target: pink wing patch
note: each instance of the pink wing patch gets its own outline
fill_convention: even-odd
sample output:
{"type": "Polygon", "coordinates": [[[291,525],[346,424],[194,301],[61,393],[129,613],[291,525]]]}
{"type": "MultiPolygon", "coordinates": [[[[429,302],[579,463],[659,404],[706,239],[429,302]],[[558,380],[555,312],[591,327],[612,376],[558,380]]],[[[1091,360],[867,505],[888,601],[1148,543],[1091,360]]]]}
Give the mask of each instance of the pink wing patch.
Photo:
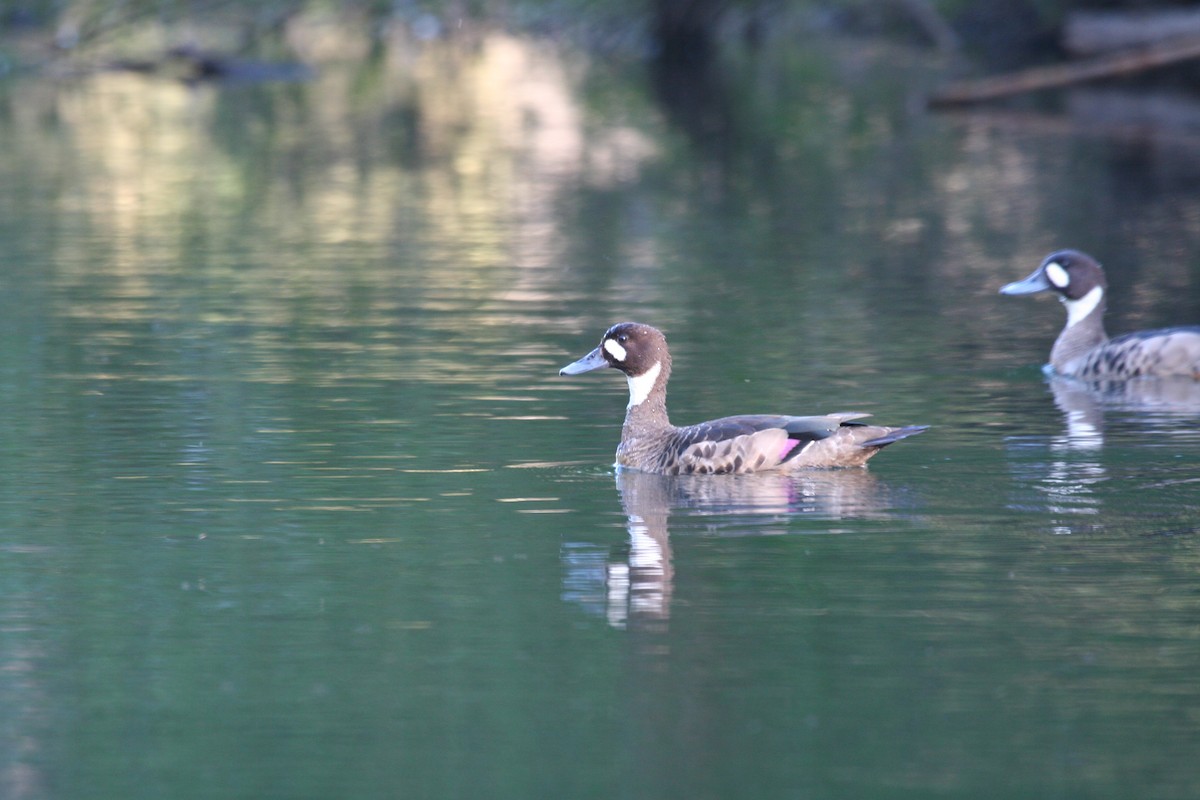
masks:
{"type": "Polygon", "coordinates": [[[779,462],[782,462],[795,447],[801,443],[797,440],[793,439],[785,439],[778,457],[779,462]]]}

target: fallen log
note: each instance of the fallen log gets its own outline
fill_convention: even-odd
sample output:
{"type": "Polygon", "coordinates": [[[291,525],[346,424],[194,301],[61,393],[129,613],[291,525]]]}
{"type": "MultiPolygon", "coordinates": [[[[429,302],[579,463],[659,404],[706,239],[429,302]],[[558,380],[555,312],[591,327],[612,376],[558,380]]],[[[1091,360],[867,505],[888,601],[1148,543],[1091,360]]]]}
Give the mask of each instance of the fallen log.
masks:
{"type": "Polygon", "coordinates": [[[1119,52],[1070,63],[1030,68],[1011,73],[979,79],[952,83],[933,93],[928,101],[932,107],[941,107],[975,103],[1044,89],[1064,87],[1103,78],[1134,74],[1154,68],[1193,59],[1200,58],[1200,36],[1184,36],[1160,42],[1152,46],[1119,52]]]}
{"type": "Polygon", "coordinates": [[[1067,51],[1075,55],[1089,55],[1126,49],[1132,47],[1142,47],[1184,36],[1200,36],[1200,8],[1175,8],[1152,11],[1123,12],[1119,11],[1079,11],[1070,13],[1064,22],[1062,44],[1067,51]]]}

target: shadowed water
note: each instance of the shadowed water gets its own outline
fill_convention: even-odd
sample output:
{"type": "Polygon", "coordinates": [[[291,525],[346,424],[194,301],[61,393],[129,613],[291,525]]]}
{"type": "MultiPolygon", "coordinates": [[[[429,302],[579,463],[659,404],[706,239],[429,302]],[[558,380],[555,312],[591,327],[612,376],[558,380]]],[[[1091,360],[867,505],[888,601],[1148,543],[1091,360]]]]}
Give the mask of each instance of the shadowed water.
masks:
{"type": "Polygon", "coordinates": [[[497,35],[467,48],[395,43],[378,62],[326,62],[309,83],[189,86],[116,74],[0,85],[0,437],[0,795],[13,798],[110,797],[1190,797],[1197,782],[1197,537],[1200,524],[1200,410],[1192,386],[1090,387],[1046,379],[1040,370],[1063,318],[1055,303],[1012,303],[995,292],[1062,245],[1101,254],[1113,283],[1109,331],[1200,321],[1200,201],[1184,178],[1196,150],[1147,147],[992,117],[928,117],[909,101],[929,73],[912,55],[834,48],[733,69],[720,152],[656,95],[638,63],[598,63],[536,43],[497,35]],[[870,412],[881,425],[930,424],[930,432],[887,448],[864,470],[673,479],[612,470],[627,388],[615,370],[569,379],[556,372],[621,318],[660,325],[673,345],[672,421],[683,424],[734,413],[870,412]]]}

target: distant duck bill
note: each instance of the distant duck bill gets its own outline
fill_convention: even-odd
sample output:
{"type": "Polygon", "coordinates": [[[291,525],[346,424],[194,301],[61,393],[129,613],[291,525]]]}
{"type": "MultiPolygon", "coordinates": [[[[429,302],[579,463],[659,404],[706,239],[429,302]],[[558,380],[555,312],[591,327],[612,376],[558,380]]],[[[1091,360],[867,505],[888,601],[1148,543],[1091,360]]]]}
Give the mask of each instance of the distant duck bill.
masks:
{"type": "Polygon", "coordinates": [[[574,362],[560,369],[560,375],[574,375],[610,366],[599,346],[585,356],[574,362]]]}
{"type": "Polygon", "coordinates": [[[1050,290],[1054,288],[1046,277],[1044,270],[1040,268],[1023,280],[1007,284],[1000,289],[1001,293],[1007,295],[1025,295],[1050,290]]]}

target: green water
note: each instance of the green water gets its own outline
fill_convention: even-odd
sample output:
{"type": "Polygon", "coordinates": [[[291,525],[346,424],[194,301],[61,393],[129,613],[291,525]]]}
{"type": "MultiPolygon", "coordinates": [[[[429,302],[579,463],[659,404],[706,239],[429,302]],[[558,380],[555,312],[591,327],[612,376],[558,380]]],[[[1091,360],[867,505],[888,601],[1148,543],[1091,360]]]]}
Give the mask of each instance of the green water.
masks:
{"type": "Polygon", "coordinates": [[[189,87],[127,75],[12,81],[0,87],[0,789],[2,797],[645,797],[1191,797],[1200,782],[1199,405],[1190,396],[1101,398],[1046,383],[1038,369],[1063,318],[1056,304],[996,295],[1057,246],[1089,248],[1111,266],[1113,331],[1200,320],[1200,206],[1191,151],[1114,140],[996,116],[930,117],[910,102],[921,69],[826,52],[767,71],[743,70],[725,98],[729,126],[721,149],[665,108],[637,64],[599,63],[499,36],[466,53],[433,48],[365,65],[332,62],[305,84],[189,87]],[[608,324],[629,317],[664,327],[676,356],[670,406],[678,423],[741,412],[871,411],[882,424],[932,424],[930,432],[890,448],[865,471],[674,480],[612,472],[626,385],[616,373],[559,378],[556,369],[593,347],[608,324]]]}

